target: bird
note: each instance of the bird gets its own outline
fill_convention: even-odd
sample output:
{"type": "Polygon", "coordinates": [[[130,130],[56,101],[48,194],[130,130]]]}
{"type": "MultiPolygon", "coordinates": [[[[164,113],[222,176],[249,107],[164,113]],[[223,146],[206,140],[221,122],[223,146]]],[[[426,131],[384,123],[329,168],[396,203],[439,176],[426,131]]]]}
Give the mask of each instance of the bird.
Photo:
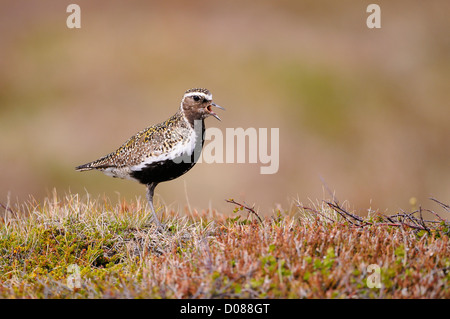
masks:
{"type": "Polygon", "coordinates": [[[185,91],[178,111],[166,121],[148,127],[140,131],[131,137],[116,150],[94,161],[75,167],[75,171],[83,171],[98,170],[109,176],[136,181],[147,186],[146,196],[154,219],[158,227],[163,227],[156,214],[153,203],[154,190],[159,183],[172,180],[181,176],[190,170],[197,163],[203,147],[205,127],[204,120],[211,116],[221,121],[220,117],[212,110],[212,106],[224,110],[226,109],[212,102],[212,95],[208,89],[202,88],[193,88],[185,91]]]}

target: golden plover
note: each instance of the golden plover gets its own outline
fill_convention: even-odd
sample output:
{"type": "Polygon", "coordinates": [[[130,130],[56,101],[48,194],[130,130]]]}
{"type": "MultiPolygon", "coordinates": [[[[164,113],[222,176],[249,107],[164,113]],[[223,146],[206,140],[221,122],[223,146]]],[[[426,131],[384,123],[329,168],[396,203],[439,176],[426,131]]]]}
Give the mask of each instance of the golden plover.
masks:
{"type": "Polygon", "coordinates": [[[159,183],[174,179],[184,174],[192,168],[199,158],[204,141],[204,119],[212,115],[219,120],[219,116],[212,111],[212,107],[223,108],[212,102],[212,94],[205,88],[193,88],[185,92],[179,109],[174,115],[164,122],[149,127],[134,135],[115,151],[95,161],[76,167],[76,171],[98,170],[112,177],[128,179],[137,181],[147,186],[147,198],[154,218],[158,226],[161,226],[154,209],[153,202],[154,189],[159,183]]]}

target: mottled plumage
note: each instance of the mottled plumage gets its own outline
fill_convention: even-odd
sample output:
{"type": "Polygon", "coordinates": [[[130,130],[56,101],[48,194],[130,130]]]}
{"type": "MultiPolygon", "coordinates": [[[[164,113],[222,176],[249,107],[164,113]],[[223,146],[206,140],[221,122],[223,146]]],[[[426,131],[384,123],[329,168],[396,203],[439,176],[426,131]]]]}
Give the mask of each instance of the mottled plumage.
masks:
{"type": "MultiPolygon", "coordinates": [[[[192,130],[189,124],[185,119],[181,111],[179,111],[165,122],[149,127],[139,132],[126,141],[124,144],[115,151],[95,161],[76,167],[80,171],[93,169],[104,170],[113,168],[116,169],[125,169],[130,174],[133,167],[137,166],[147,160],[158,157],[164,154],[169,154],[177,144],[184,144],[188,142],[188,138],[192,130]]],[[[126,178],[126,176],[116,176],[126,178]]]]}
{"type": "Polygon", "coordinates": [[[148,189],[147,197],[157,223],[159,223],[153,208],[153,195],[154,189],[158,183],[176,178],[182,175],[195,165],[203,145],[204,139],[204,119],[211,115],[221,120],[211,109],[211,106],[222,108],[212,102],[212,95],[207,89],[195,88],[185,91],[179,110],[171,117],[165,121],[147,128],[134,135],[115,151],[95,161],[76,167],[77,171],[99,170],[110,176],[134,180],[146,185],[148,189]]]}

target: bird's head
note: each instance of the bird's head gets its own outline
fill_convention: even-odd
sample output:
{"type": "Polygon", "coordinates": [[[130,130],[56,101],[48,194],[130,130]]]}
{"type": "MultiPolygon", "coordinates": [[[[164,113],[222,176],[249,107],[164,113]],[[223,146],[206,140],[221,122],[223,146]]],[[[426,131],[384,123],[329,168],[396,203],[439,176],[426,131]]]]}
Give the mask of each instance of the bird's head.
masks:
{"type": "Polygon", "coordinates": [[[221,120],[217,114],[213,112],[212,107],[215,107],[224,110],[224,108],[212,102],[212,96],[208,89],[201,88],[194,88],[188,90],[185,92],[181,102],[181,109],[184,113],[187,118],[191,121],[204,119],[210,116],[212,116],[219,120],[221,120]]]}

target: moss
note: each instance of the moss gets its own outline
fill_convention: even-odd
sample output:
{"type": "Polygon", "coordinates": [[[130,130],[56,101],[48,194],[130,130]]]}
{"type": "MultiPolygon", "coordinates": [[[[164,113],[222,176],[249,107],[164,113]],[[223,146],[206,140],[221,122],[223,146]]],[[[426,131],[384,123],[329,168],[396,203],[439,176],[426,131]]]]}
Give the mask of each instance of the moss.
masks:
{"type": "Polygon", "coordinates": [[[374,225],[374,219],[368,219],[364,227],[345,225],[328,211],[322,211],[322,217],[311,216],[300,210],[259,221],[240,210],[230,214],[235,218],[200,215],[195,218],[181,217],[172,212],[166,212],[164,221],[168,226],[168,231],[160,232],[150,222],[150,212],[134,209],[140,205],[119,205],[115,207],[95,201],[80,201],[74,195],[65,198],[48,200],[41,205],[29,205],[22,218],[10,220],[0,229],[0,296],[8,298],[200,298],[346,298],[350,297],[377,298],[381,295],[388,298],[427,297],[450,298],[450,273],[449,269],[447,223],[434,223],[430,232],[420,233],[414,229],[403,229],[389,225],[374,225]],[[369,264],[379,264],[382,288],[368,288],[369,264]]]}

